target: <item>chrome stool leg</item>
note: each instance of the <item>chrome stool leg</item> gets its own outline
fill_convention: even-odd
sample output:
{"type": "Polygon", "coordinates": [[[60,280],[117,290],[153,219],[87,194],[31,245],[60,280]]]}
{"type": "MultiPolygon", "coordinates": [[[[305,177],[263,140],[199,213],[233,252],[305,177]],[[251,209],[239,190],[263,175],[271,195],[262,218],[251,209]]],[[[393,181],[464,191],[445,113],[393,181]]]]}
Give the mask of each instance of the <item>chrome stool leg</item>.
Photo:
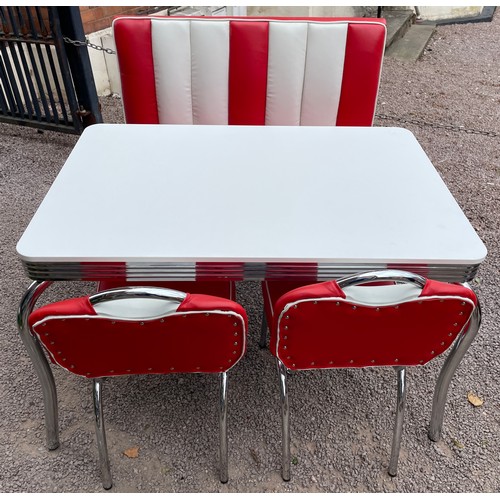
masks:
{"type": "Polygon", "coordinates": [[[41,385],[43,394],[47,445],[49,450],[53,450],[59,448],[59,437],[57,393],[54,378],[49,364],[45,356],[42,348],[36,336],[32,335],[29,326],[28,319],[40,295],[51,285],[52,281],[35,281],[29,286],[20,303],[17,318],[18,328],[20,336],[25,346],[41,385]]]}
{"type": "Polygon", "coordinates": [[[397,393],[396,416],[395,427],[394,425],[392,446],[390,462],[388,472],[392,476],[396,476],[402,435],[406,395],[406,367],[398,366],[394,367],[397,377],[397,393]]]}
{"type": "Polygon", "coordinates": [[[264,310],[262,314],[261,325],[261,334],[259,342],[259,346],[260,348],[264,348],[266,347],[267,337],[267,332],[268,328],[266,315],[264,310]]]}
{"type": "Polygon", "coordinates": [[[104,489],[110,489],[112,486],[112,481],[107,446],[105,431],[102,401],[102,379],[93,379],[93,398],[95,418],[95,423],[97,443],[99,455],[101,474],[102,482],[104,489]]]}
{"type": "Polygon", "coordinates": [[[284,364],[278,359],[277,360],[280,386],[280,397],[282,417],[282,476],[283,480],[288,481],[290,480],[290,438],[289,413],[289,406],[287,386],[287,370],[284,364]]]}
{"type": "Polygon", "coordinates": [[[223,484],[228,482],[228,455],[227,432],[227,372],[222,372],[219,377],[220,383],[220,400],[219,411],[220,445],[220,480],[223,484]]]}
{"type": "Polygon", "coordinates": [[[448,390],[452,378],[458,366],[478,332],[481,321],[481,311],[479,303],[478,303],[470,319],[468,329],[464,329],[459,335],[443,365],[437,381],[434,393],[432,410],[430,426],[428,436],[434,442],[440,439],[448,390]]]}

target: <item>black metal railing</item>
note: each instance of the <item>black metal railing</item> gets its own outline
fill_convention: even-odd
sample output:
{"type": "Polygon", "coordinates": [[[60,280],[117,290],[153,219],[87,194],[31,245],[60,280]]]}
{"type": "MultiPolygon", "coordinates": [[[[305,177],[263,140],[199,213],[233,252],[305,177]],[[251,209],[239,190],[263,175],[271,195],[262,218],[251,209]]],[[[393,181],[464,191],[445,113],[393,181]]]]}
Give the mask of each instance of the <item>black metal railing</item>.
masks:
{"type": "Polygon", "coordinates": [[[0,7],[0,121],[72,133],[80,133],[87,124],[102,120],[99,111],[96,91],[86,47],[82,48],[85,54],[68,54],[63,38],[62,23],[67,31],[74,31],[73,23],[84,34],[78,7],[32,7],[0,7]],[[81,94],[76,87],[85,87],[87,95],[82,96],[88,102],[82,103],[81,94]],[[82,63],[81,56],[86,67],[81,71],[82,63]]]}

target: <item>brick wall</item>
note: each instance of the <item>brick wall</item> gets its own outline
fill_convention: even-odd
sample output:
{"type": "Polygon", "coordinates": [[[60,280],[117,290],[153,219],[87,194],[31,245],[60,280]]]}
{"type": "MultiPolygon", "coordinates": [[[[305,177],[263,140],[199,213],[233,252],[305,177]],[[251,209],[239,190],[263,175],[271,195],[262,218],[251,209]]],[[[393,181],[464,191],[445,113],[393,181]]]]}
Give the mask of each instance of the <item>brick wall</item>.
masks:
{"type": "Polygon", "coordinates": [[[90,6],[88,7],[80,7],[80,11],[84,28],[85,35],[91,33],[110,27],[112,22],[113,18],[119,15],[146,15],[161,10],[167,9],[168,7],[128,6],[90,6]]]}

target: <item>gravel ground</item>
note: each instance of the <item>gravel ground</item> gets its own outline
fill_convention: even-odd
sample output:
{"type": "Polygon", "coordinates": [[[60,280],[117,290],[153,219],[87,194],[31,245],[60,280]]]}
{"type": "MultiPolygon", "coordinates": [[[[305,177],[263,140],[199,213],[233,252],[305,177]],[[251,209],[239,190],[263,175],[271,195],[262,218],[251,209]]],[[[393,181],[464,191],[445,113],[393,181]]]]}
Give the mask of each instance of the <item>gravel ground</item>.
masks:
{"type": "MultiPolygon", "coordinates": [[[[115,492],[500,492],[500,369],[498,336],[500,284],[499,138],[403,123],[417,137],[487,247],[489,254],[472,284],[482,303],[484,316],[480,334],[465,357],[451,385],[441,442],[432,444],[427,437],[434,382],[444,359],[435,360],[424,368],[410,368],[407,408],[398,477],[387,476],[395,402],[395,378],[391,368],[297,373],[290,377],[292,428],[292,480],[285,484],[280,477],[280,430],[278,390],[274,361],[268,351],[257,348],[261,302],[258,283],[239,284],[239,299],[249,313],[250,325],[248,354],[230,374],[229,426],[230,482],[223,486],[217,479],[217,380],[215,376],[185,375],[109,379],[105,385],[105,414],[115,492]],[[482,407],[473,407],[466,399],[470,390],[485,400],[482,407]],[[127,458],[122,451],[138,446],[139,458],[127,458]]],[[[0,124],[1,259],[0,328],[0,415],[1,427],[0,492],[101,492],[94,435],[90,383],[54,368],[60,401],[61,447],[53,452],[46,451],[41,389],[16,330],[15,316],[18,302],[28,283],[15,252],[16,243],[74,145],[76,137],[0,124]]],[[[489,23],[439,27],[422,58],[416,63],[402,63],[388,58],[385,62],[377,112],[500,133],[500,68],[498,64],[500,13],[489,23]]],[[[65,283],[52,287],[45,296],[45,301],[92,291],[92,284],[65,283]]],[[[102,98],[104,121],[122,122],[120,99],[102,98]]],[[[397,122],[377,119],[376,126],[400,126],[397,122]]],[[[426,199],[423,192],[421,199],[409,200],[416,208],[426,199]]]]}

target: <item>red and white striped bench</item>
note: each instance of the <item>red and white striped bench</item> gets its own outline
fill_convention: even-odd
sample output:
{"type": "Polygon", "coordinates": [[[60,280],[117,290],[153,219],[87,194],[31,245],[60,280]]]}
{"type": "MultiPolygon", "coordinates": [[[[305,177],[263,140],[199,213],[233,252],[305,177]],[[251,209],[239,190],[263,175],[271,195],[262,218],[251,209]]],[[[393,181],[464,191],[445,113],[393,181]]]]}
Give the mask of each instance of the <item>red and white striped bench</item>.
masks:
{"type": "Polygon", "coordinates": [[[126,122],[132,123],[263,125],[317,125],[372,126],[379,84],[386,34],[385,22],[381,19],[355,18],[261,18],[121,17],[114,20],[113,28],[119,63],[126,122]]]}

